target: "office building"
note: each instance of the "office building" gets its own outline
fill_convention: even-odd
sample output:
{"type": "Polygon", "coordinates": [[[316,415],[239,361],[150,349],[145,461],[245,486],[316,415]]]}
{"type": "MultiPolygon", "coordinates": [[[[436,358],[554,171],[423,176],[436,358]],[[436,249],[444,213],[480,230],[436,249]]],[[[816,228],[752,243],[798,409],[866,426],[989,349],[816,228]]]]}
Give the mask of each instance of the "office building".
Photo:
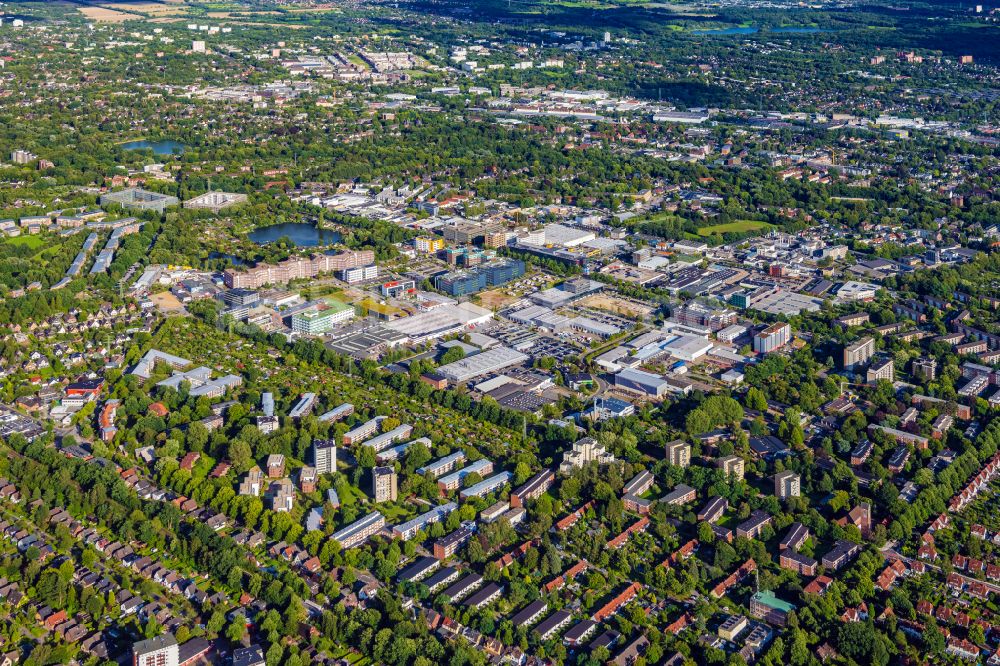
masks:
{"type": "Polygon", "coordinates": [[[413,294],[416,290],[416,285],[414,280],[394,280],[381,284],[380,291],[382,296],[390,298],[398,298],[408,294],[413,294]]]}
{"type": "Polygon", "coordinates": [[[378,268],[376,264],[370,264],[368,265],[345,268],[338,272],[338,277],[345,282],[349,284],[354,284],[371,280],[377,279],[378,275],[378,268]]]}
{"type": "Polygon", "coordinates": [[[334,329],[337,325],[351,320],[355,314],[353,307],[341,302],[331,300],[327,302],[328,308],[321,310],[311,310],[291,315],[291,327],[294,332],[310,335],[321,335],[334,329]]]}
{"type": "Polygon", "coordinates": [[[313,454],[314,464],[317,474],[330,474],[336,472],[337,454],[337,447],[335,439],[315,439],[313,442],[313,454]]]}
{"type": "Polygon", "coordinates": [[[432,237],[419,237],[414,240],[414,246],[417,252],[426,253],[435,253],[445,248],[445,244],[444,239],[432,237]]]}
{"type": "Polygon", "coordinates": [[[137,642],[133,646],[133,666],[179,666],[179,646],[174,636],[168,632],[157,637],[137,642]]]}
{"type": "Polygon", "coordinates": [[[391,467],[374,467],[372,471],[372,493],[374,502],[379,503],[396,500],[398,491],[397,488],[398,481],[396,471],[391,467]]]}
{"type": "Polygon", "coordinates": [[[737,323],[737,312],[721,308],[712,308],[697,301],[692,301],[678,308],[673,312],[672,319],[682,324],[689,325],[707,327],[714,333],[737,323]]]}
{"type": "Polygon", "coordinates": [[[672,465],[680,467],[687,467],[690,465],[691,453],[691,445],[681,440],[675,440],[665,445],[666,460],[672,465]]]}
{"type": "Polygon", "coordinates": [[[842,354],[842,367],[847,370],[852,370],[866,363],[874,354],[875,349],[874,338],[869,336],[861,339],[851,344],[844,347],[842,354]]]}
{"type": "Polygon", "coordinates": [[[774,474],[774,495],[780,499],[783,499],[800,496],[800,478],[798,474],[789,471],[785,471],[774,474]]]}
{"type": "Polygon", "coordinates": [[[137,188],[129,188],[121,191],[108,193],[100,196],[99,202],[102,207],[111,204],[118,204],[125,208],[131,208],[141,210],[152,210],[162,214],[166,208],[179,204],[180,200],[174,196],[161,194],[137,188]]]}
{"type": "Polygon", "coordinates": [[[776,323],[757,333],[753,338],[753,349],[756,353],[763,354],[769,353],[781,348],[789,342],[791,338],[791,329],[788,323],[776,323]]]}

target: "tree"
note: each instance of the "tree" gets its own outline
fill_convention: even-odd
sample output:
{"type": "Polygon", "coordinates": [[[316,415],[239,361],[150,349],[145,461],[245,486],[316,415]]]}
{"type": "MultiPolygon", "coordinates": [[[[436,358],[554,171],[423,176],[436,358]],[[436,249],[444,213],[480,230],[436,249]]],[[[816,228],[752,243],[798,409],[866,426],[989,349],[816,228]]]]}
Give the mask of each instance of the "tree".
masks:
{"type": "Polygon", "coordinates": [[[363,445],[358,449],[356,457],[359,468],[370,468],[374,467],[376,462],[375,457],[375,451],[371,446],[363,445]]]}
{"type": "Polygon", "coordinates": [[[246,625],[245,620],[242,614],[236,614],[235,616],[227,628],[225,633],[226,637],[231,643],[236,644],[242,643],[246,630],[246,625]]]}
{"type": "Polygon", "coordinates": [[[765,411],[767,408],[767,400],[762,390],[756,387],[750,387],[746,393],[745,400],[747,408],[757,411],[765,411]]]}

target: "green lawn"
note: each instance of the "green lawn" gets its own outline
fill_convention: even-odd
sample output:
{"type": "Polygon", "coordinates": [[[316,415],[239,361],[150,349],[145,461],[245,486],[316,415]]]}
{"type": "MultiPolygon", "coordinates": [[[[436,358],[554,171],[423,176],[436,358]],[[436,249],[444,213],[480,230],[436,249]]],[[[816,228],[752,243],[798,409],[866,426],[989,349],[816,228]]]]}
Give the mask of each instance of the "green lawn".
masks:
{"type": "Polygon", "coordinates": [[[764,230],[770,228],[770,224],[751,220],[739,220],[739,221],[702,227],[697,230],[698,236],[707,237],[715,234],[734,233],[741,233],[764,230]]]}
{"type": "Polygon", "coordinates": [[[6,239],[6,242],[11,245],[20,246],[26,246],[33,250],[42,247],[46,242],[40,237],[36,235],[24,235],[6,239]]]}

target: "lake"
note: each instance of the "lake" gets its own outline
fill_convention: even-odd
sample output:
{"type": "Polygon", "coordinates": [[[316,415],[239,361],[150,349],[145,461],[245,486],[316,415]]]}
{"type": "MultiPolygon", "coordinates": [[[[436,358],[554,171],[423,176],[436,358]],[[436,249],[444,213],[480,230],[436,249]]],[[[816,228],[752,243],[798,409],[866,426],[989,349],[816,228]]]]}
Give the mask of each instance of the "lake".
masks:
{"type": "Polygon", "coordinates": [[[163,140],[154,141],[142,140],[132,141],[121,144],[124,149],[129,150],[151,149],[155,155],[167,156],[182,153],[186,147],[184,144],[173,140],[165,139],[163,140]]]}
{"type": "Polygon", "coordinates": [[[298,247],[312,247],[337,243],[342,239],[341,234],[332,230],[318,228],[315,224],[307,223],[282,223],[258,228],[248,234],[248,238],[253,242],[261,245],[274,242],[283,237],[287,237],[298,247]]]}
{"type": "MultiPolygon", "coordinates": [[[[691,34],[702,35],[745,35],[754,34],[760,32],[760,28],[756,27],[729,27],[731,28],[717,29],[695,30],[691,34]]],[[[792,33],[807,34],[823,32],[828,30],[816,27],[800,27],[790,26],[780,27],[775,27],[769,28],[767,32],[780,33],[792,33]]]]}

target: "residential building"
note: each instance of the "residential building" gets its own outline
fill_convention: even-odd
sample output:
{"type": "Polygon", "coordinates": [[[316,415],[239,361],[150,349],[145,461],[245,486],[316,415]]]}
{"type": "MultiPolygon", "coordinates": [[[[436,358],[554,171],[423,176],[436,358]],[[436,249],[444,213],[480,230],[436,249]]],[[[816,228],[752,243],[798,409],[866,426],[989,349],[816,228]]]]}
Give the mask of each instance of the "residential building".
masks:
{"type": "Polygon", "coordinates": [[[875,347],[875,342],[873,337],[868,336],[859,340],[844,347],[842,354],[842,367],[847,370],[853,370],[866,363],[874,355],[875,347]]]}
{"type": "Polygon", "coordinates": [[[385,525],[385,518],[378,511],[374,511],[362,518],[334,533],[331,538],[338,542],[342,548],[347,549],[359,546],[371,536],[379,532],[385,525]]]}
{"type": "Polygon", "coordinates": [[[379,503],[396,500],[398,491],[397,488],[398,480],[396,471],[391,467],[375,467],[372,471],[372,493],[374,502],[379,503]]]}
{"type": "Polygon", "coordinates": [[[335,439],[313,439],[313,459],[317,474],[331,474],[337,471],[337,447],[335,439]]]}
{"type": "Polygon", "coordinates": [[[791,327],[788,323],[779,322],[767,327],[753,336],[753,349],[756,353],[763,354],[769,353],[779,349],[790,342],[791,338],[791,327]]]}
{"type": "Polygon", "coordinates": [[[179,646],[173,634],[165,633],[157,637],[141,641],[134,644],[132,649],[133,657],[133,666],[179,666],[179,646]]]}
{"type": "Polygon", "coordinates": [[[737,526],[736,533],[737,537],[751,538],[755,538],[760,535],[763,530],[766,526],[770,525],[773,519],[769,514],[761,510],[754,510],[748,518],[737,526]]]}
{"type": "Polygon", "coordinates": [[[565,452],[560,468],[561,473],[570,473],[573,469],[583,467],[592,462],[596,462],[602,466],[616,462],[615,457],[606,451],[605,447],[601,445],[594,439],[588,436],[574,443],[571,450],[565,452]]]}
{"type": "Polygon", "coordinates": [[[936,377],[937,365],[937,361],[932,358],[917,358],[912,361],[912,373],[915,378],[922,381],[927,382],[933,381],[936,377]]]}
{"type": "Polygon", "coordinates": [[[260,467],[254,465],[247,473],[244,479],[240,484],[239,489],[239,495],[248,496],[259,496],[263,486],[264,475],[260,467]]]}
{"type": "Polygon", "coordinates": [[[784,471],[774,475],[774,492],[776,497],[783,499],[800,496],[800,476],[794,472],[784,471]]]}
{"type": "Polygon", "coordinates": [[[223,275],[225,285],[230,288],[241,288],[256,289],[268,284],[285,283],[295,279],[313,278],[322,273],[330,273],[353,267],[369,265],[375,262],[374,250],[359,250],[361,251],[346,252],[335,255],[319,254],[304,258],[292,258],[275,265],[259,264],[245,270],[227,269],[223,275]]]}
{"type": "Polygon", "coordinates": [[[524,506],[526,502],[536,499],[546,492],[552,485],[555,479],[555,471],[546,468],[529,479],[522,485],[511,492],[510,499],[510,506],[515,508],[524,506]]]}
{"type": "Polygon", "coordinates": [[[894,371],[894,361],[890,358],[878,360],[873,362],[866,372],[866,383],[873,384],[880,380],[884,380],[892,382],[895,378],[894,371]]]}
{"type": "Polygon", "coordinates": [[[734,455],[719,457],[716,462],[717,466],[728,476],[732,476],[738,481],[742,481],[745,473],[745,462],[741,457],[734,455]]]}
{"type": "Polygon", "coordinates": [[[282,477],[285,475],[285,458],[283,454],[270,454],[267,459],[266,463],[267,473],[268,477],[274,479],[282,477]]]}
{"type": "Polygon", "coordinates": [[[691,452],[691,445],[681,440],[675,440],[666,444],[665,448],[666,460],[671,464],[678,467],[686,467],[690,466],[691,452]]]}

